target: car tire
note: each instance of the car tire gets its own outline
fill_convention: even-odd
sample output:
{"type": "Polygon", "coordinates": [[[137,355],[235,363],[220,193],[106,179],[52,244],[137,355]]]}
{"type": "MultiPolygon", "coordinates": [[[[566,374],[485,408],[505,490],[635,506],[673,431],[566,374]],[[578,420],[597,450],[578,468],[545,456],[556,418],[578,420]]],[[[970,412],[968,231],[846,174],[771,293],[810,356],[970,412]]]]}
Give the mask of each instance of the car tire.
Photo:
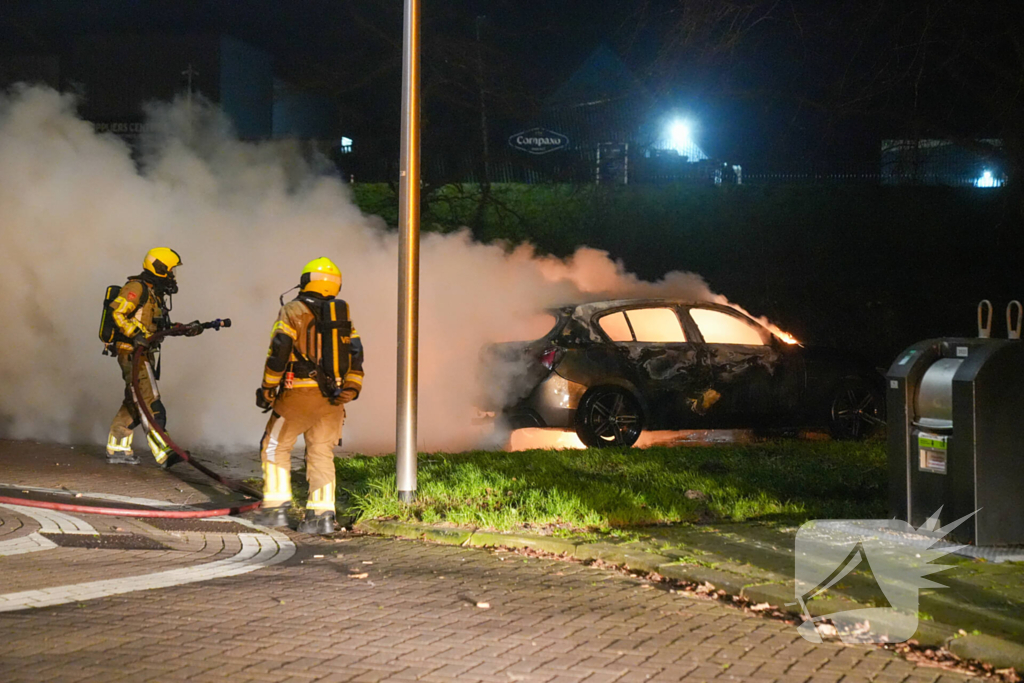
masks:
{"type": "Polygon", "coordinates": [[[575,423],[576,432],[583,444],[591,448],[622,447],[630,447],[636,442],[640,435],[643,425],[643,416],[641,406],[635,397],[626,390],[616,387],[598,387],[587,392],[582,399],[576,412],[575,423]]]}
{"type": "Polygon", "coordinates": [[[884,396],[880,390],[861,377],[848,377],[839,382],[830,394],[829,405],[829,431],[835,440],[864,440],[877,434],[885,425],[885,413],[884,396]]]}

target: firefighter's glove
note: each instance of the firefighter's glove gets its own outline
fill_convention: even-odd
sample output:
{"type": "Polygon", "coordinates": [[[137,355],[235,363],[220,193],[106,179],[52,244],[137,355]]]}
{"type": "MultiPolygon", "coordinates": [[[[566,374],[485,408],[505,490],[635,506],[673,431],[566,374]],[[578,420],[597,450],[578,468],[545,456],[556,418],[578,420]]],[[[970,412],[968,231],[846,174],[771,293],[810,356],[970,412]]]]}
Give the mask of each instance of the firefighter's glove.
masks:
{"type": "Polygon", "coordinates": [[[338,398],[338,402],[341,404],[345,404],[350,402],[357,397],[358,393],[355,389],[346,389],[341,392],[338,398]]]}
{"type": "Polygon", "coordinates": [[[270,389],[263,387],[259,387],[256,392],[256,406],[265,412],[267,412],[272,409],[276,396],[276,389],[270,389]]]}
{"type": "Polygon", "coordinates": [[[148,349],[150,346],[150,339],[141,333],[136,335],[132,338],[132,342],[135,347],[144,349],[148,349]]]}
{"type": "Polygon", "coordinates": [[[185,329],[184,336],[188,337],[192,337],[200,335],[203,331],[202,324],[197,320],[183,326],[185,329]]]}

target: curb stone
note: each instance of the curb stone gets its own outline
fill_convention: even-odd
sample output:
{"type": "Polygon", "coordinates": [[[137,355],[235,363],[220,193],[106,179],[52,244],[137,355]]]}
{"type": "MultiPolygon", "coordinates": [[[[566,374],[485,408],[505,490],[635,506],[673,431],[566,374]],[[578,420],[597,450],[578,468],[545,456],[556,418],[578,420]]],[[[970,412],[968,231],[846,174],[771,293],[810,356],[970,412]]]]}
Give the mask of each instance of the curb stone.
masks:
{"type": "MultiPolygon", "coordinates": [[[[801,614],[799,606],[793,603],[794,589],[792,581],[771,583],[763,581],[770,577],[752,575],[689,564],[678,564],[675,558],[646,551],[632,544],[628,547],[609,543],[576,543],[570,540],[550,537],[482,531],[472,528],[452,528],[393,521],[365,520],[357,523],[354,528],[361,532],[418,540],[424,539],[443,544],[480,547],[528,548],[583,560],[598,560],[645,572],[655,572],[671,579],[697,583],[709,583],[731,595],[743,597],[755,603],[768,603],[782,611],[795,615],[801,614]]],[[[1024,645],[989,635],[971,635],[955,637],[959,629],[944,623],[921,620],[914,638],[919,644],[932,647],[946,647],[958,657],[985,662],[997,668],[1014,668],[1019,671],[1024,670],[1024,645]]],[[[830,599],[813,601],[807,606],[812,615],[867,606],[840,595],[830,599]]]]}
{"type": "MultiPolygon", "coordinates": [[[[798,605],[791,604],[794,600],[794,584],[790,583],[762,584],[744,587],[741,595],[755,603],[762,603],[766,602],[782,611],[798,616],[802,613],[798,605]]],[[[944,647],[957,632],[954,627],[930,621],[919,620],[918,629],[913,638],[921,645],[929,647],[944,647]]],[[[814,616],[831,613],[839,609],[854,609],[868,607],[847,598],[835,598],[823,600],[815,600],[808,603],[808,611],[814,616]]]]}
{"type": "Polygon", "coordinates": [[[962,624],[965,629],[977,629],[985,631],[1000,630],[998,631],[1020,634],[1021,622],[1020,618],[965,604],[956,602],[949,593],[938,590],[934,592],[920,594],[919,609],[942,623],[962,624]]]}
{"type": "Polygon", "coordinates": [[[560,555],[576,556],[577,545],[571,541],[555,538],[481,531],[469,528],[452,528],[394,521],[366,520],[356,523],[355,529],[363,532],[412,539],[425,539],[442,544],[479,547],[495,547],[528,548],[560,555]]]}
{"type": "Polygon", "coordinates": [[[628,548],[613,544],[605,543],[591,543],[589,544],[580,544],[576,549],[575,558],[582,560],[599,560],[631,569],[647,572],[660,572],[659,567],[672,563],[672,558],[642,550],[634,547],[628,548]]]}
{"type": "Polygon", "coordinates": [[[794,588],[792,583],[786,584],[775,583],[773,584],[756,584],[743,587],[739,595],[755,603],[768,603],[782,611],[797,615],[802,613],[797,605],[787,605],[788,602],[794,602],[794,588]]]}
{"type": "Polygon", "coordinates": [[[577,548],[575,558],[582,560],[596,560],[613,561],[610,559],[618,551],[615,545],[601,542],[594,543],[580,544],[577,548]]]}
{"type": "Polygon", "coordinates": [[[470,530],[443,528],[434,528],[422,531],[422,537],[439,543],[451,545],[465,546],[474,532],[470,530]]]}
{"type": "Polygon", "coordinates": [[[366,520],[356,523],[355,528],[361,531],[387,536],[393,536],[405,538],[420,539],[427,530],[433,528],[426,525],[418,525],[392,521],[366,520]]]}
{"type": "Polygon", "coordinates": [[[556,538],[531,536],[512,534],[505,534],[493,532],[475,531],[467,538],[467,544],[476,547],[494,547],[529,548],[560,555],[576,556],[577,545],[570,541],[556,538]]]}
{"type": "Polygon", "coordinates": [[[1014,668],[1018,671],[1024,671],[1024,646],[991,636],[985,635],[969,635],[953,638],[947,647],[951,652],[964,659],[971,659],[986,662],[998,668],[1014,668]]]}
{"type": "Polygon", "coordinates": [[[664,564],[656,569],[659,574],[672,579],[700,584],[710,583],[717,589],[721,589],[732,595],[741,595],[745,585],[749,584],[749,578],[738,574],[699,566],[682,564],[664,564]]]}

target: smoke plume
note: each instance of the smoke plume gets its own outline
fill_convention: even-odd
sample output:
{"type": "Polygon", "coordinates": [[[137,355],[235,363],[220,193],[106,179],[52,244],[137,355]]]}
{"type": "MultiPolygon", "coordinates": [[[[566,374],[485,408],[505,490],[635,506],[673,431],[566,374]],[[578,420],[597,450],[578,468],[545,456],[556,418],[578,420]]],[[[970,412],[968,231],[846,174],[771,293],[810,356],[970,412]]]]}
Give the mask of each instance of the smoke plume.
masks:
{"type": "MultiPolygon", "coordinates": [[[[11,92],[0,101],[0,278],[4,347],[0,360],[0,437],[102,443],[123,390],[116,361],[102,355],[97,332],[104,288],[140,272],[143,255],[152,246],[169,246],[183,257],[172,317],[176,322],[231,317],[233,328],[191,339],[175,338],[164,344],[162,391],[169,415],[168,429],[183,445],[256,450],[266,418],[253,404],[281,292],[296,284],[303,265],[317,256],[331,257],[344,271],[343,292],[366,348],[364,393],[350,408],[345,431],[345,450],[378,452],[394,450],[397,287],[397,236],[377,218],[359,212],[345,184],[313,167],[289,143],[239,143],[216,108],[159,104],[149,114],[157,132],[136,155],[118,138],[99,133],[76,115],[73,97],[34,86],[11,92]]],[[[536,256],[531,248],[478,244],[464,233],[422,236],[420,391],[420,440],[422,449],[460,449],[473,446],[476,433],[470,425],[477,357],[481,346],[491,341],[527,338],[532,313],[549,305],[598,296],[666,295],[720,301],[697,275],[671,272],[661,283],[641,282],[602,252],[584,248],[567,260],[536,256]]]]}

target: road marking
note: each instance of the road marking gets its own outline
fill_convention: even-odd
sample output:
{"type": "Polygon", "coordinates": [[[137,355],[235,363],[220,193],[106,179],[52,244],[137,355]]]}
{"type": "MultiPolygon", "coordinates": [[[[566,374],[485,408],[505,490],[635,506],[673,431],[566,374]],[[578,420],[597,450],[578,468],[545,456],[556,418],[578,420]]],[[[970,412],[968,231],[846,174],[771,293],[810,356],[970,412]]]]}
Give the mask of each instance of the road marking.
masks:
{"type": "MultiPolygon", "coordinates": [[[[145,590],[170,587],[247,573],[285,561],[294,555],[296,547],[288,537],[275,530],[259,526],[248,520],[225,516],[210,519],[210,521],[230,521],[252,528],[254,533],[239,533],[241,548],[237,554],[226,559],[143,575],[80,583],[0,595],[0,612],[50,606],[145,590]]],[[[84,521],[56,511],[4,504],[0,506],[36,520],[40,524],[42,532],[60,533],[97,534],[96,530],[84,521]]],[[[0,557],[56,548],[55,544],[36,532],[27,536],[0,543],[0,557]]],[[[140,499],[118,496],[122,502],[140,503],[140,499]]]]}
{"type": "Polygon", "coordinates": [[[10,504],[0,504],[1,507],[11,510],[21,515],[33,518],[40,524],[40,533],[69,534],[79,534],[98,535],[98,531],[90,524],[74,517],[57,511],[40,508],[36,508],[10,504]]]}
{"type": "Polygon", "coordinates": [[[47,550],[57,547],[57,545],[45,537],[37,533],[32,533],[27,536],[23,536],[12,540],[0,541],[0,556],[9,556],[47,550]]]}
{"type": "MultiPolygon", "coordinates": [[[[199,508],[190,505],[170,503],[166,501],[145,498],[102,493],[91,493],[81,492],[70,489],[57,489],[28,486],[17,484],[0,483],[0,488],[17,489],[23,492],[35,492],[45,494],[73,497],[81,496],[98,500],[105,500],[140,505],[162,509],[194,510],[199,508]]],[[[70,501],[76,503],[78,501],[70,501]]]]}
{"type": "Polygon", "coordinates": [[[286,537],[276,531],[269,534],[239,534],[242,546],[238,554],[223,560],[145,575],[81,583],[0,595],[0,612],[57,605],[138,591],[170,587],[242,574],[284,561],[294,554],[296,546],[286,537]]]}

